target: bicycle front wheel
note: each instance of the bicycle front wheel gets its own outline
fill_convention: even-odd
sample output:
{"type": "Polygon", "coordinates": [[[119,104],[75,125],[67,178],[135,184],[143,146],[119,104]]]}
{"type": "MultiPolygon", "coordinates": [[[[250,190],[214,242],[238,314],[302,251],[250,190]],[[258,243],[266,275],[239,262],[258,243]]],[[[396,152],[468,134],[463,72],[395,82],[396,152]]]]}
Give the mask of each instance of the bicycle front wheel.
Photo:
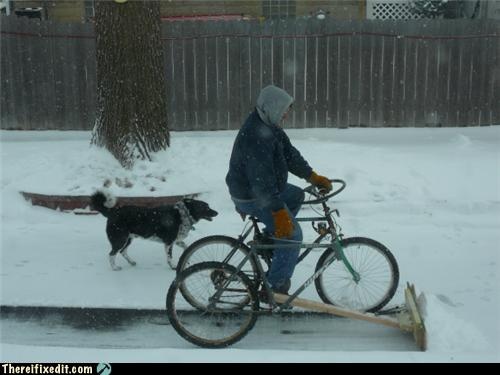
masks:
{"type": "Polygon", "coordinates": [[[374,312],[379,310],[388,303],[395,293],[399,282],[399,270],[396,260],[390,251],[382,244],[372,239],[360,237],[353,237],[340,241],[344,254],[354,270],[359,274],[361,280],[355,281],[353,276],[335,250],[328,248],[319,259],[316,266],[316,272],[328,261],[334,258],[334,260],[315,281],[316,290],[323,302],[345,308],[365,312],[374,312]]]}
{"type": "Polygon", "coordinates": [[[230,265],[218,262],[206,262],[196,264],[180,273],[170,286],[166,300],[167,314],[171,324],[178,334],[193,344],[206,348],[219,348],[226,347],[240,340],[252,329],[256,321],[259,304],[256,292],[251,282],[245,274],[230,265]],[[185,297],[180,286],[188,289],[199,304],[195,307],[185,297]],[[246,303],[242,304],[243,299],[246,303]]]}

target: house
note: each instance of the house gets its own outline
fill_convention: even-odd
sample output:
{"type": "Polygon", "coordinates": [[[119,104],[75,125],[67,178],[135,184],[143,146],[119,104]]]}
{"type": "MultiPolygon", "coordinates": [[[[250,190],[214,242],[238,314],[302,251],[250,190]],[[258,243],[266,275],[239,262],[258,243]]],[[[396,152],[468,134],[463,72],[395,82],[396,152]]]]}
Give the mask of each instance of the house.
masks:
{"type": "MultiPolygon", "coordinates": [[[[162,20],[188,18],[186,19],[221,16],[244,16],[248,18],[268,18],[314,16],[322,17],[326,16],[338,19],[364,19],[366,0],[342,0],[338,1],[324,0],[243,0],[238,1],[206,0],[160,0],[162,20]]],[[[25,7],[31,9],[28,13],[35,12],[40,18],[68,22],[87,22],[93,18],[95,0],[75,0],[71,1],[63,0],[34,0],[12,1],[4,0],[9,2],[11,11],[21,13],[25,7]]]]}

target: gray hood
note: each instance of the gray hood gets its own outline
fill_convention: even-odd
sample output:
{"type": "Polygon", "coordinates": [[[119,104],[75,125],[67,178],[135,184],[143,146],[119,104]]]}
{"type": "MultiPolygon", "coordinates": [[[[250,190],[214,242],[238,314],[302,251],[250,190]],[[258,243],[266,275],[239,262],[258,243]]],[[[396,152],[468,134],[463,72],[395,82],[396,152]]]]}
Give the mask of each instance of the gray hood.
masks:
{"type": "Polygon", "coordinates": [[[273,85],[269,85],[261,91],[257,100],[256,108],[261,119],[268,125],[278,125],[289,106],[293,103],[294,99],[285,91],[273,85]]]}

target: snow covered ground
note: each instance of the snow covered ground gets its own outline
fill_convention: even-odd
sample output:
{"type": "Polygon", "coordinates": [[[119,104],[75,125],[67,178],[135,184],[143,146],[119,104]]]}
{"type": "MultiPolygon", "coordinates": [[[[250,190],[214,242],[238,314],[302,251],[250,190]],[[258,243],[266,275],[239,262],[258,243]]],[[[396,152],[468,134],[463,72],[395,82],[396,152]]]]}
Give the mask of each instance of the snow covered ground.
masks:
{"type": "MultiPolygon", "coordinates": [[[[500,361],[500,126],[478,128],[416,129],[316,129],[286,130],[292,141],[317,172],[347,181],[347,188],[334,201],[341,214],[339,221],[346,236],[371,236],[391,249],[400,266],[401,284],[391,304],[402,303],[405,281],[413,282],[426,298],[426,322],[430,348],[424,353],[409,350],[395,351],[381,344],[381,351],[362,343],[354,350],[329,336],[320,334],[325,321],[318,321],[318,334],[310,334],[315,345],[306,345],[303,337],[294,345],[279,345],[280,340],[293,340],[294,335],[270,338],[273,333],[254,332],[232,347],[224,350],[201,350],[177,337],[174,346],[137,348],[93,348],[91,338],[79,343],[77,334],[72,345],[66,347],[34,339],[32,343],[16,339],[14,335],[1,334],[0,361],[9,361],[170,362],[357,362],[500,361]]],[[[124,270],[112,272],[107,259],[109,246],[105,233],[105,218],[95,215],[76,215],[33,206],[20,195],[20,191],[48,194],[90,194],[108,179],[114,180],[111,191],[117,195],[172,195],[197,192],[220,214],[213,222],[200,222],[187,239],[188,243],[210,234],[238,235],[244,226],[233,209],[224,181],[235,131],[172,133],[172,147],[156,156],[153,163],[137,163],[133,170],[127,172],[105,151],[89,147],[90,132],[31,132],[1,131],[1,305],[142,308],[163,309],[166,291],[175,274],[167,266],[162,244],[138,239],[132,243],[128,254],[139,264],[132,268],[121,258],[116,259],[124,270]],[[119,187],[119,181],[132,182],[132,188],[119,187]]],[[[319,255],[314,253],[298,266],[294,278],[295,287],[308,277],[319,255]]],[[[355,337],[368,334],[364,324],[349,324],[355,337]]],[[[160,326],[170,338],[177,335],[170,326],[160,326]]],[[[312,285],[303,297],[318,299],[312,285]]],[[[304,226],[306,241],[314,238],[313,230],[304,226]]],[[[304,181],[292,177],[290,182],[305,186],[304,181]]],[[[305,206],[304,215],[312,212],[305,206]]]]}

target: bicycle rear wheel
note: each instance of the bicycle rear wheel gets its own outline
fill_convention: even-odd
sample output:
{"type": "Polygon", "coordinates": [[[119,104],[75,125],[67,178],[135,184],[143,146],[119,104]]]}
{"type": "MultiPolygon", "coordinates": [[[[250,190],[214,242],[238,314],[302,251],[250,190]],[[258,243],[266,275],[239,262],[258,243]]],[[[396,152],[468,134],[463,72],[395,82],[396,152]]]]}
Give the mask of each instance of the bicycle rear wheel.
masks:
{"type": "Polygon", "coordinates": [[[332,248],[328,248],[319,259],[316,266],[316,272],[329,260],[334,256],[335,259],[315,281],[316,290],[323,302],[345,308],[365,312],[374,312],[379,310],[388,303],[395,293],[399,282],[399,270],[396,260],[390,251],[382,244],[372,239],[360,237],[353,237],[340,241],[345,256],[353,268],[360,276],[360,280],[356,282],[344,263],[332,248]]]}
{"type": "MultiPolygon", "coordinates": [[[[205,262],[222,262],[237,267],[250,251],[247,247],[235,239],[231,237],[219,235],[205,237],[194,242],[184,251],[179,260],[177,268],[177,274],[193,265],[205,262]]],[[[257,266],[255,263],[255,259],[250,257],[240,270],[247,275],[250,281],[258,283],[257,272],[257,266]]],[[[181,284],[180,289],[187,301],[194,307],[203,309],[204,305],[204,301],[198,301],[196,296],[185,286],[181,284]]],[[[241,299],[241,304],[245,305],[248,301],[241,299]]]]}
{"type": "Polygon", "coordinates": [[[167,315],[173,327],[179,335],[193,344],[206,348],[221,348],[231,345],[240,340],[252,329],[256,321],[259,304],[256,292],[251,282],[245,274],[230,265],[218,262],[202,262],[194,265],[181,272],[172,283],[169,289],[166,300],[167,315]],[[198,303],[195,308],[184,296],[180,286],[189,290],[198,303]],[[247,301],[243,305],[242,301],[247,301]]]}
{"type": "MultiPolygon", "coordinates": [[[[214,261],[227,263],[237,267],[242,260],[247,256],[250,251],[248,247],[242,244],[232,237],[219,235],[205,237],[194,242],[183,252],[179,260],[177,268],[177,274],[185,269],[197,263],[214,261]]],[[[242,271],[252,280],[257,273],[257,267],[253,258],[252,258],[243,266],[242,271]]]]}

